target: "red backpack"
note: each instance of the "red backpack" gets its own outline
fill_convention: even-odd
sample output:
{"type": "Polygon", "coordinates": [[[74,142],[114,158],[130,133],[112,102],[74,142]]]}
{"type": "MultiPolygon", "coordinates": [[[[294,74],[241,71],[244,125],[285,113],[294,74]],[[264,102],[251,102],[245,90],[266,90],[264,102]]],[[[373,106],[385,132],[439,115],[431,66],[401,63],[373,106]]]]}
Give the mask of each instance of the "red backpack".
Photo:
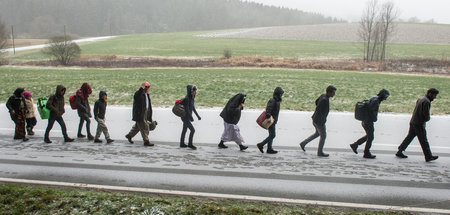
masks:
{"type": "Polygon", "coordinates": [[[76,94],[74,94],[69,97],[69,101],[70,105],[73,110],[77,109],[76,100],[76,94]]]}

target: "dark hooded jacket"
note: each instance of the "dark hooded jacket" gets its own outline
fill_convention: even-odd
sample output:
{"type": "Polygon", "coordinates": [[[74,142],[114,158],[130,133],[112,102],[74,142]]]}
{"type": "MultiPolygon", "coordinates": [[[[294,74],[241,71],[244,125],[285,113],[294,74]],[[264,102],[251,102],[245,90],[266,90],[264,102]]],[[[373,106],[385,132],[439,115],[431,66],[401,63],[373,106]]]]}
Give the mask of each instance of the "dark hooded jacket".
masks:
{"type": "Polygon", "coordinates": [[[22,104],[26,111],[26,105],[25,100],[23,96],[21,96],[21,93],[24,92],[24,88],[17,88],[13,94],[14,95],[10,96],[6,104],[7,107],[10,113],[10,116],[13,121],[16,121],[17,117],[18,116],[21,104],[22,104]],[[14,111],[15,113],[13,114],[10,112],[14,111]]]}
{"type": "Polygon", "coordinates": [[[183,105],[186,113],[184,117],[182,117],[182,119],[187,120],[194,121],[193,117],[192,116],[192,112],[194,112],[198,118],[200,118],[195,108],[195,99],[192,94],[192,90],[194,86],[190,85],[187,85],[186,90],[187,88],[187,94],[183,101],[183,105]]]}
{"type": "Polygon", "coordinates": [[[274,90],[273,97],[268,102],[266,108],[266,118],[270,118],[272,116],[274,119],[274,124],[276,124],[277,123],[280,109],[280,104],[282,100],[281,95],[282,94],[284,94],[284,90],[280,87],[278,87],[274,90]]]}
{"type": "Polygon", "coordinates": [[[417,100],[416,104],[410,123],[416,125],[422,125],[426,123],[426,122],[430,120],[430,114],[431,102],[429,98],[425,95],[417,100]]]}
{"type": "Polygon", "coordinates": [[[99,95],[99,99],[95,102],[94,107],[94,116],[95,118],[104,119],[105,117],[106,110],[107,104],[108,103],[104,100],[102,98],[103,95],[106,95],[106,92],[104,91],[100,91],[99,95]]]}
{"type": "Polygon", "coordinates": [[[64,104],[65,106],[64,96],[62,95],[61,94],[62,91],[66,91],[66,89],[63,85],[59,85],[56,87],[56,91],[55,94],[50,96],[47,103],[47,107],[50,111],[50,117],[60,117],[65,113],[65,109],[64,104]]]}
{"type": "Polygon", "coordinates": [[[88,117],[88,118],[92,117],[91,112],[91,110],[88,98],[89,98],[89,96],[92,92],[92,90],[89,84],[87,83],[83,83],[81,87],[82,88],[77,89],[76,94],[75,101],[76,99],[77,112],[80,117],[88,117]]]}
{"type": "Polygon", "coordinates": [[[325,94],[323,94],[315,101],[316,107],[315,111],[312,117],[314,123],[321,126],[325,124],[329,113],[329,97],[325,94]]]}
{"type": "Polygon", "coordinates": [[[152,109],[151,100],[149,94],[144,92],[144,89],[141,87],[135,92],[134,97],[132,115],[132,120],[137,122],[140,121],[144,121],[146,120],[151,122],[152,120],[152,109]],[[146,108],[147,110],[147,115],[147,119],[144,119],[144,116],[146,108]],[[149,105],[148,110],[146,106],[146,99],[148,99],[148,100],[149,105]]]}
{"type": "Polygon", "coordinates": [[[237,94],[230,99],[220,114],[221,118],[222,117],[226,123],[233,124],[237,124],[239,121],[241,116],[241,112],[243,108],[240,108],[239,105],[244,103],[245,101],[245,96],[247,95],[240,93],[237,94]]]}
{"type": "Polygon", "coordinates": [[[369,99],[369,103],[368,112],[369,112],[368,117],[364,122],[376,122],[380,104],[385,98],[389,97],[390,94],[388,90],[384,89],[380,91],[378,95],[373,97],[369,99]]]}

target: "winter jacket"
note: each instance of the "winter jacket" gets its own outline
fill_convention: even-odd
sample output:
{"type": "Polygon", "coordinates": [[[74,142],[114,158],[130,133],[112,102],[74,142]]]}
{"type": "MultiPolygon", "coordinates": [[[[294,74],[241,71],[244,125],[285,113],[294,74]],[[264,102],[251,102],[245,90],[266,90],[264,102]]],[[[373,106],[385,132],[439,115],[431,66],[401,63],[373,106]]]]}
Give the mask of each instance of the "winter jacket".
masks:
{"type": "Polygon", "coordinates": [[[183,105],[186,112],[185,116],[183,117],[182,118],[182,119],[187,120],[194,121],[193,117],[192,116],[192,112],[194,112],[199,119],[200,117],[195,108],[194,102],[195,104],[195,99],[192,94],[193,85],[189,85],[185,88],[187,88],[187,94],[184,100],[183,101],[183,105]]]}
{"type": "Polygon", "coordinates": [[[266,118],[270,118],[272,116],[274,119],[274,124],[276,124],[277,123],[280,109],[280,104],[282,100],[281,95],[282,94],[284,94],[284,90],[280,87],[278,87],[274,90],[273,97],[268,102],[266,108],[266,118]]]}
{"type": "Polygon", "coordinates": [[[36,117],[35,108],[34,106],[34,102],[32,98],[28,99],[25,99],[26,109],[26,118],[31,118],[36,117]]]}
{"type": "Polygon", "coordinates": [[[9,109],[11,119],[15,122],[19,113],[20,107],[22,106],[26,109],[25,99],[24,98],[21,94],[25,90],[22,88],[17,88],[13,94],[14,95],[10,96],[6,104],[8,111],[9,109]],[[14,111],[15,113],[13,114],[10,112],[14,111]]]}
{"type": "Polygon", "coordinates": [[[426,96],[423,96],[417,100],[416,104],[412,117],[410,121],[411,124],[420,125],[424,124],[428,121],[430,120],[430,113],[431,103],[430,99],[426,96]]]}
{"type": "Polygon", "coordinates": [[[99,100],[96,101],[94,105],[94,116],[95,118],[104,119],[105,117],[106,110],[107,104],[107,102],[102,99],[102,96],[106,94],[106,92],[102,91],[100,91],[99,96],[99,100]]]}
{"type": "Polygon", "coordinates": [[[380,104],[385,98],[389,97],[390,94],[388,90],[384,89],[382,89],[378,94],[377,96],[373,96],[373,97],[369,99],[368,116],[368,118],[363,122],[376,122],[380,104]]]}
{"type": "Polygon", "coordinates": [[[329,97],[325,94],[320,95],[315,102],[316,104],[316,108],[314,113],[312,117],[314,123],[318,125],[323,125],[326,123],[327,117],[329,113],[329,97]]]}
{"type": "Polygon", "coordinates": [[[66,89],[63,85],[59,85],[56,87],[56,91],[55,94],[51,95],[48,100],[47,103],[46,107],[50,110],[50,117],[61,117],[65,112],[65,106],[64,108],[65,103],[64,99],[64,95],[61,95],[61,92],[66,91],[66,89]]]}
{"type": "Polygon", "coordinates": [[[224,120],[226,123],[233,124],[237,124],[239,121],[241,116],[241,112],[243,108],[240,108],[239,105],[244,103],[246,94],[239,93],[238,94],[232,97],[228,102],[220,114],[220,115],[224,120]]]}
{"type": "Polygon", "coordinates": [[[80,117],[88,117],[88,118],[92,117],[91,112],[91,110],[88,99],[90,94],[92,93],[92,90],[89,84],[85,82],[85,83],[82,84],[81,88],[77,89],[76,94],[75,101],[76,99],[77,112],[80,117]]]}
{"type": "Polygon", "coordinates": [[[150,97],[148,93],[147,94],[145,93],[143,88],[139,88],[135,93],[134,96],[133,107],[132,120],[137,122],[144,121],[146,120],[151,122],[152,120],[152,108],[151,101],[150,97]],[[144,119],[144,116],[146,108],[147,110],[147,115],[147,119],[144,119]],[[146,99],[148,100],[149,108],[148,106],[148,110],[146,106],[146,99]]]}

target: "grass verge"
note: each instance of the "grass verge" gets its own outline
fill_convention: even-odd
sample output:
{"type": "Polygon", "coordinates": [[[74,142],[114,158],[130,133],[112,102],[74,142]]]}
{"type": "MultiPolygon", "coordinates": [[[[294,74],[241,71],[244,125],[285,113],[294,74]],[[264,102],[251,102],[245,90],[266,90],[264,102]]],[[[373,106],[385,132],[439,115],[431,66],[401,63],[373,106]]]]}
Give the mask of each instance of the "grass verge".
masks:
{"type": "Polygon", "coordinates": [[[140,194],[102,191],[68,188],[59,188],[39,186],[4,184],[0,184],[0,214],[240,214],[244,215],[249,214],[356,214],[363,214],[367,215],[376,214],[404,214],[402,213],[380,211],[370,211],[358,209],[342,209],[278,204],[240,201],[195,198],[183,197],[174,197],[140,194]]]}
{"type": "Polygon", "coordinates": [[[0,67],[0,100],[5,102],[17,87],[23,87],[28,91],[32,92],[35,98],[53,94],[57,84],[64,84],[67,88],[66,99],[80,87],[83,82],[89,82],[94,90],[90,100],[91,104],[95,101],[100,90],[106,90],[108,94],[108,101],[110,105],[131,105],[134,93],[143,81],[150,81],[152,102],[156,106],[172,106],[175,100],[184,97],[187,84],[194,84],[198,86],[199,90],[196,101],[196,106],[209,107],[223,107],[229,98],[239,92],[247,93],[246,108],[264,108],[275,87],[280,86],[284,88],[285,94],[281,105],[281,109],[310,111],[315,109],[315,101],[318,96],[323,93],[328,85],[334,85],[338,90],[336,95],[330,103],[330,109],[338,111],[353,111],[355,102],[371,97],[384,87],[391,92],[391,97],[380,106],[380,111],[400,113],[411,113],[418,98],[426,93],[427,89],[433,87],[439,89],[440,93],[432,105],[432,114],[450,114],[450,76],[436,76],[351,72],[311,70],[269,69],[223,69],[219,68],[191,69],[170,68],[156,69],[101,69],[67,68],[40,68],[0,67]]]}

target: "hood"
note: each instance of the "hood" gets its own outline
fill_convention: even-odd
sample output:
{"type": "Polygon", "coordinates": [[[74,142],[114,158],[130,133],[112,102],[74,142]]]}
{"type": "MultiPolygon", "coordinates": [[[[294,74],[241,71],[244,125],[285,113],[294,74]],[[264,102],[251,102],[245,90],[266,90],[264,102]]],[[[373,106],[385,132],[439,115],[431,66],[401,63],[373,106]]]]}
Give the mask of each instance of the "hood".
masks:
{"type": "Polygon", "coordinates": [[[389,91],[386,89],[382,89],[377,95],[382,101],[384,98],[388,98],[390,95],[389,91]]]}
{"type": "Polygon", "coordinates": [[[239,106],[239,105],[244,103],[246,98],[246,95],[242,93],[239,93],[237,94],[230,99],[227,105],[233,108],[235,108],[239,106]]]}
{"type": "Polygon", "coordinates": [[[14,95],[17,97],[21,97],[21,93],[25,91],[24,88],[18,88],[14,91],[14,95]]]}
{"type": "Polygon", "coordinates": [[[276,89],[274,91],[273,96],[276,100],[280,101],[282,100],[280,94],[284,94],[284,90],[280,87],[276,87],[276,89]]]}
{"type": "Polygon", "coordinates": [[[59,94],[63,91],[67,90],[66,89],[63,85],[58,85],[56,88],[55,94],[58,98],[61,94],[59,94]]]}
{"type": "Polygon", "coordinates": [[[25,98],[29,98],[33,96],[32,95],[31,92],[24,92],[24,96],[25,98]]]}
{"type": "Polygon", "coordinates": [[[187,85],[186,90],[187,88],[187,96],[190,98],[194,97],[192,95],[192,91],[197,90],[197,87],[194,85],[187,85]]]}
{"type": "Polygon", "coordinates": [[[99,94],[99,100],[102,100],[102,96],[105,95],[106,95],[108,94],[104,91],[100,91],[99,94]]]}
{"type": "Polygon", "coordinates": [[[88,96],[92,93],[92,89],[90,85],[86,82],[82,84],[81,88],[80,88],[85,97],[90,97],[88,96]]]}

